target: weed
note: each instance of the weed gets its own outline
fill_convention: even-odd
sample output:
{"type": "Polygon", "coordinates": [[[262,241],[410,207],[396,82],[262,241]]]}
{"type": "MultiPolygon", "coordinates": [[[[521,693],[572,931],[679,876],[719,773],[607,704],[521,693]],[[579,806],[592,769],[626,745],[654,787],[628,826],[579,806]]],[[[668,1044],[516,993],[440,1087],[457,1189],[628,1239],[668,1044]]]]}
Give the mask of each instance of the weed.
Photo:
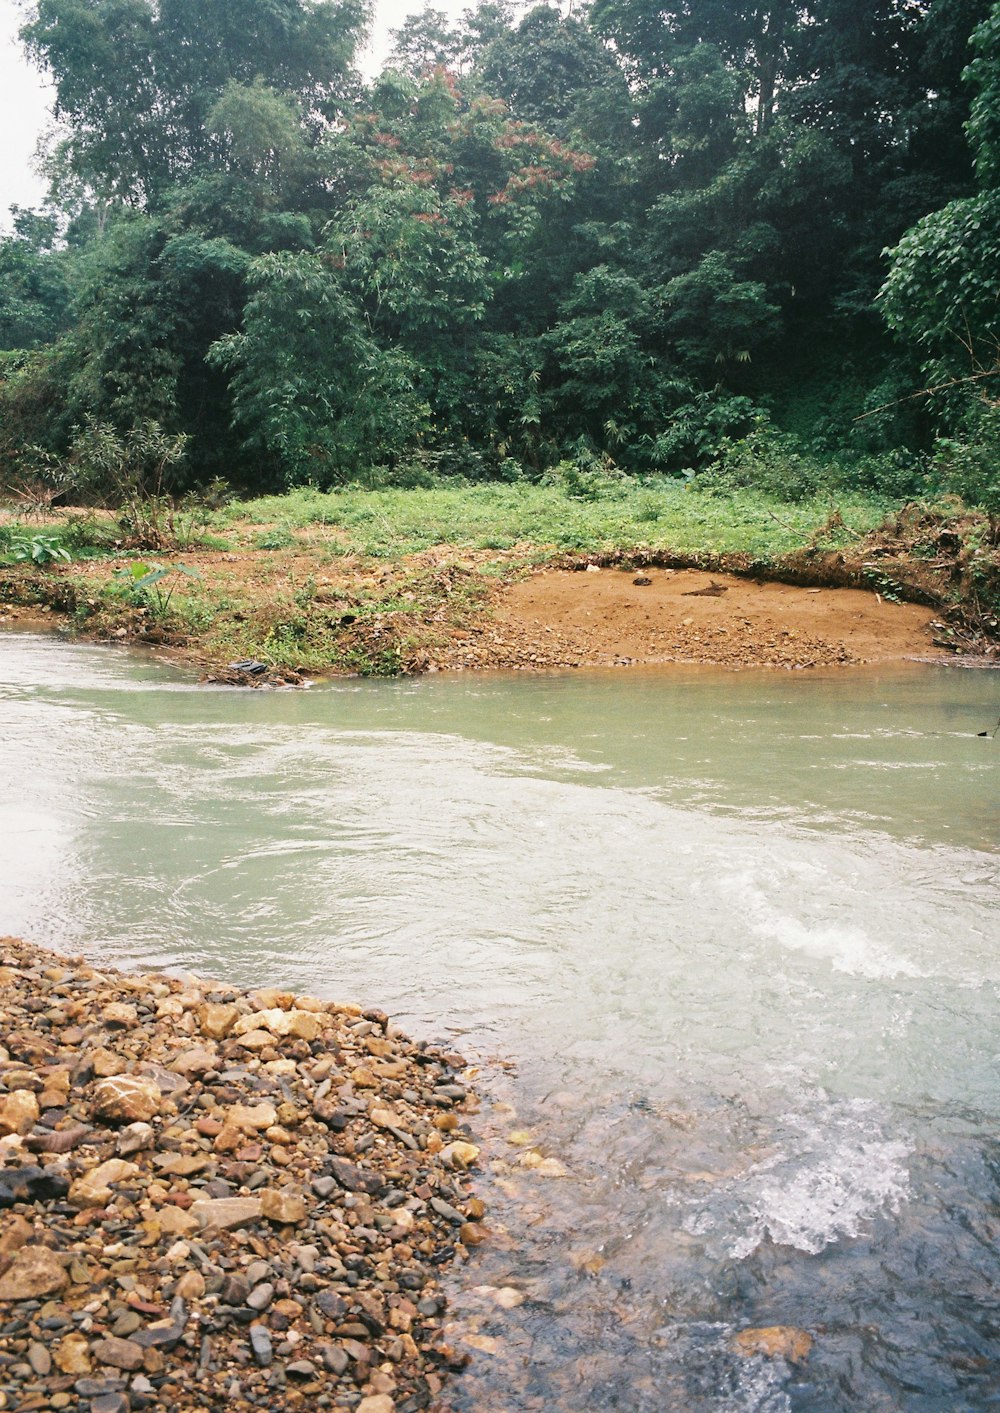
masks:
{"type": "Polygon", "coordinates": [[[71,556],[61,543],[58,537],[52,535],[36,534],[30,537],[19,536],[11,540],[8,555],[13,562],[29,562],[38,567],[44,568],[58,562],[71,562],[71,556]]]}

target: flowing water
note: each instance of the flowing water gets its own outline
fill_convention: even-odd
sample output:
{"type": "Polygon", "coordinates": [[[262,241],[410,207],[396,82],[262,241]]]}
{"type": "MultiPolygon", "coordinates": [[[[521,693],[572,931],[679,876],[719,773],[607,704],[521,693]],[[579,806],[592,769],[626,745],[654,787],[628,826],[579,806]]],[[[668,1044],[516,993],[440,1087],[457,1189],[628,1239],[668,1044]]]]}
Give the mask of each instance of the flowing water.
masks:
{"type": "Polygon", "coordinates": [[[0,637],[0,930],[129,967],[188,968],[251,984],[275,983],[385,1007],[414,1034],[446,1038],[479,1062],[491,1241],[451,1277],[452,1302],[474,1360],[451,1389],[456,1408],[474,1410],[962,1410],[1000,1407],[1000,737],[1000,677],[931,666],[830,676],[639,672],[333,683],[301,693],[209,689],[152,660],[10,632],[0,637]],[[763,1325],[805,1328],[814,1344],[765,1355],[736,1336],[763,1325]]]}

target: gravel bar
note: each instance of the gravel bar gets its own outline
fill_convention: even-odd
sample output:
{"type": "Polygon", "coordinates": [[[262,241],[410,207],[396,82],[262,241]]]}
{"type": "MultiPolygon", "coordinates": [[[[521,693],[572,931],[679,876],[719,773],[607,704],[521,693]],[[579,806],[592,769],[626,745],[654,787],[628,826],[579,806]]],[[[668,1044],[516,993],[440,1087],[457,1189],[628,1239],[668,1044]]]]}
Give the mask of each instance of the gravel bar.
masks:
{"type": "Polygon", "coordinates": [[[444,1381],[466,1361],[442,1339],[445,1304],[436,1273],[484,1239],[483,1203],[471,1193],[467,1171],[479,1154],[465,1127],[476,1102],[462,1081],[463,1057],[401,1036],[383,1013],[273,989],[248,991],[214,981],[102,970],[7,937],[0,951],[0,1409],[112,1413],[157,1410],[330,1408],[385,1413],[446,1409],[444,1381]]]}

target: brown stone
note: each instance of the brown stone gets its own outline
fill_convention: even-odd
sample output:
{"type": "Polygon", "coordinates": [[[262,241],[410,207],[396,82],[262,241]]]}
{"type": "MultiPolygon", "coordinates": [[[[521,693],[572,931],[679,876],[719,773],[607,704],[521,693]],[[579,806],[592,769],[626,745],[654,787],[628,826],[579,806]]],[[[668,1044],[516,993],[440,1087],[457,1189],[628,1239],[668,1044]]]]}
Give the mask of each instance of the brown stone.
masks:
{"type": "Polygon", "coordinates": [[[186,1301],[196,1300],[204,1296],[206,1288],[205,1278],[199,1271],[191,1270],[180,1277],[176,1284],[174,1293],[186,1301]]]}
{"type": "Polygon", "coordinates": [[[115,1027],[130,1028],[136,1025],[138,1018],[136,1007],[126,1003],[118,1002],[111,1002],[104,1007],[101,1013],[101,1017],[105,1024],[115,1027]]]}
{"type": "Polygon", "coordinates": [[[103,1047],[99,1047],[89,1053],[89,1058],[95,1077],[100,1078],[112,1077],[124,1073],[127,1067],[125,1059],[120,1055],[103,1047]]]}
{"type": "Polygon", "coordinates": [[[162,1097],[159,1087],[152,1078],[129,1075],[121,1075],[101,1080],[94,1088],[94,1116],[110,1123],[131,1123],[135,1121],[148,1121],[161,1112],[162,1097]]]}
{"type": "Polygon", "coordinates": [[[262,1206],[260,1198],[246,1197],[209,1199],[195,1202],[190,1210],[190,1215],[195,1218],[203,1229],[214,1228],[220,1230],[228,1230],[250,1225],[259,1220],[262,1214],[262,1206]]]}
{"type": "Polygon", "coordinates": [[[135,1372],[143,1366],[144,1349],[139,1344],[127,1339],[112,1336],[95,1343],[92,1350],[93,1356],[99,1364],[106,1365],[128,1372],[135,1372]]]}
{"type": "Polygon", "coordinates": [[[274,1106],[268,1102],[263,1102],[256,1105],[250,1106],[236,1104],[227,1109],[224,1115],[225,1124],[248,1132],[263,1131],[275,1125],[277,1121],[277,1112],[274,1106]]]}
{"type": "Polygon", "coordinates": [[[98,1207],[104,1206],[113,1197],[112,1186],[136,1175],[139,1170],[137,1165],[118,1158],[110,1159],[78,1178],[71,1184],[67,1198],[69,1203],[79,1208],[98,1207]]]}
{"type": "Polygon", "coordinates": [[[239,1017],[238,1008],[232,1004],[205,1003],[198,1009],[197,1018],[202,1034],[211,1039],[222,1039],[230,1033],[239,1017]]]}
{"type": "Polygon", "coordinates": [[[5,1220],[4,1228],[0,1236],[0,1257],[10,1255],[23,1247],[26,1243],[30,1242],[34,1233],[32,1225],[20,1215],[14,1215],[5,1220]]]}
{"type": "Polygon", "coordinates": [[[295,1224],[305,1220],[307,1213],[306,1203],[302,1196],[290,1192],[286,1189],[264,1189],[260,1195],[262,1215],[272,1222],[283,1224],[295,1224]]]}
{"type": "Polygon", "coordinates": [[[16,1134],[24,1135],[30,1132],[39,1118],[39,1106],[35,1094],[29,1090],[18,1089],[8,1094],[0,1096],[0,1136],[16,1134]]]}
{"type": "Polygon", "coordinates": [[[12,1265],[0,1279],[0,1303],[34,1298],[59,1292],[69,1284],[69,1276],[64,1266],[54,1251],[44,1246],[25,1245],[18,1252],[12,1265]]]}
{"type": "Polygon", "coordinates": [[[84,1336],[74,1333],[61,1340],[53,1352],[53,1361],[62,1374],[79,1376],[90,1373],[92,1365],[88,1342],[84,1336]]]}

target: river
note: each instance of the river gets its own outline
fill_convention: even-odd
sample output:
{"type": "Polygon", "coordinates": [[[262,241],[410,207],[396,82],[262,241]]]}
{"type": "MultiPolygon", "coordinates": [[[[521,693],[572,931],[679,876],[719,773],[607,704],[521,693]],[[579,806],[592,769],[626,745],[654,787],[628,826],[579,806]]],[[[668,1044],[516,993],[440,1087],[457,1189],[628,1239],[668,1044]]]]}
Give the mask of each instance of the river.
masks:
{"type": "Polygon", "coordinates": [[[1000,1400],[1000,741],[1000,677],[932,665],[832,675],[634,671],[329,683],[302,692],[212,689],[151,658],[12,631],[0,636],[0,930],[125,967],[190,969],[247,984],[278,984],[385,1007],[414,1035],[449,1039],[480,1066],[486,1195],[494,1237],[448,1279],[473,1363],[452,1385],[455,1408],[474,1410],[949,1410],[995,1408],[1000,1400]],[[765,1355],[739,1332],[767,1325],[807,1330],[813,1345],[765,1355]]]}

